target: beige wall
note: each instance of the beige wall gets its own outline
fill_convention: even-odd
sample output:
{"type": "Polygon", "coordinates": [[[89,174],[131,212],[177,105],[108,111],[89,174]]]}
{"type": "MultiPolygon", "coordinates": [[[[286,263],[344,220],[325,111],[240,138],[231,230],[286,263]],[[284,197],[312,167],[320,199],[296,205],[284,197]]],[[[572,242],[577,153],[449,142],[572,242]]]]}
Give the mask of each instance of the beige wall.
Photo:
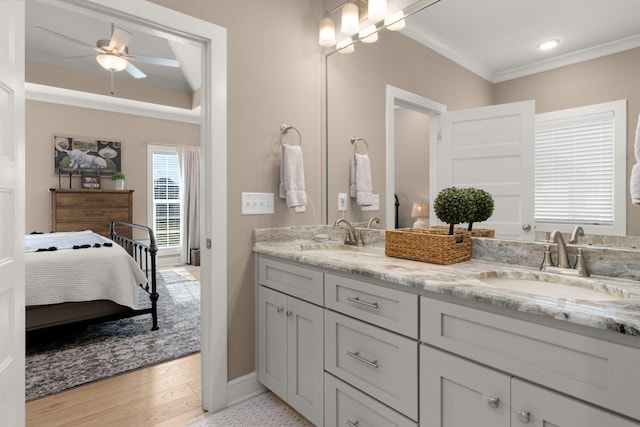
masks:
{"type": "MultiPolygon", "coordinates": [[[[539,113],[623,99],[627,99],[627,178],[635,161],[633,148],[636,128],[640,111],[640,52],[640,48],[627,51],[553,70],[497,84],[494,89],[496,104],[531,99],[536,100],[536,112],[539,113]]],[[[640,236],[640,208],[633,206],[627,197],[627,235],[640,236]]],[[[628,178],[625,183],[628,195],[629,187],[628,178]]]]}
{"type": "MultiPolygon", "coordinates": [[[[349,159],[352,154],[351,136],[362,137],[368,141],[374,193],[380,194],[381,208],[380,212],[362,212],[352,198],[344,216],[349,220],[365,221],[373,215],[380,217],[386,226],[384,202],[386,196],[385,181],[385,147],[386,143],[385,128],[385,101],[387,84],[409,91],[446,105],[450,110],[489,105],[493,103],[492,85],[474,74],[431,50],[398,33],[382,30],[378,41],[373,44],[358,43],[353,54],[334,54],[327,58],[328,146],[329,157],[328,186],[328,222],[332,223],[343,214],[337,212],[338,192],[349,192],[349,159]]],[[[390,220],[391,228],[394,220],[390,220]]]]}
{"type": "MultiPolygon", "coordinates": [[[[49,212],[49,188],[58,188],[58,177],[54,174],[53,155],[53,135],[65,135],[118,141],[122,141],[122,170],[127,177],[125,188],[134,190],[133,201],[133,222],[147,224],[147,143],[187,145],[200,145],[200,126],[196,125],[143,117],[33,101],[26,101],[26,212],[25,225],[26,231],[50,231],[49,212]]],[[[102,188],[115,188],[114,183],[106,176],[101,179],[102,188]]],[[[73,178],[73,188],[80,188],[79,178],[73,178]]],[[[68,175],[62,182],[62,188],[68,188],[68,175]]]]}

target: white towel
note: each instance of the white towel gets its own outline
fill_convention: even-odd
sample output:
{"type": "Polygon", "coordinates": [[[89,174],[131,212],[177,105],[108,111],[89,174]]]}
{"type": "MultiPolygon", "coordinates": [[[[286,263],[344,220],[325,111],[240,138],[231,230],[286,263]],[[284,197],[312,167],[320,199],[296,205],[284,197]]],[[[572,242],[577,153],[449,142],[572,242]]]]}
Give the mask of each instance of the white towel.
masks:
{"type": "Polygon", "coordinates": [[[356,189],[356,171],[355,156],[350,157],[350,180],[349,193],[351,198],[356,198],[357,194],[356,189]]]}
{"type": "Polygon", "coordinates": [[[640,205],[640,116],[639,116],[636,130],[634,151],[635,153],[636,163],[633,167],[631,172],[630,181],[630,189],[632,204],[635,205],[640,205]]]}
{"type": "Polygon", "coordinates": [[[280,179],[279,194],[281,198],[285,198],[288,207],[306,206],[307,200],[305,189],[303,158],[301,146],[298,145],[294,146],[283,144],[280,172],[280,179]]]}
{"type": "Polygon", "coordinates": [[[353,198],[353,193],[351,190],[351,186],[355,186],[355,195],[358,206],[369,206],[373,204],[372,183],[370,161],[367,154],[363,154],[355,153],[352,162],[351,174],[352,180],[350,187],[350,194],[353,198]]]}

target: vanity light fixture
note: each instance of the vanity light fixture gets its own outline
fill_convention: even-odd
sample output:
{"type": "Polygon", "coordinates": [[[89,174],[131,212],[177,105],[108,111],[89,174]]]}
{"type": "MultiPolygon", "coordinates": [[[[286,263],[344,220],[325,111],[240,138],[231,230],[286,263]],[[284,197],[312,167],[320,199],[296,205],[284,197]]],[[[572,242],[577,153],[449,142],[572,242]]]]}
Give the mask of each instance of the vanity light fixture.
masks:
{"type": "Polygon", "coordinates": [[[376,25],[370,25],[364,29],[359,32],[359,37],[362,42],[367,43],[372,43],[377,41],[378,39],[378,33],[375,31],[377,30],[376,25]]]}
{"type": "Polygon", "coordinates": [[[341,40],[337,43],[336,48],[338,52],[344,54],[348,54],[353,53],[355,49],[352,38],[351,37],[347,37],[347,38],[341,40]]]}
{"type": "Polygon", "coordinates": [[[368,19],[372,22],[377,22],[386,18],[387,16],[387,0],[368,0],[368,19]]]}
{"type": "Polygon", "coordinates": [[[118,72],[124,70],[128,66],[128,62],[126,59],[116,55],[108,53],[96,55],[97,62],[105,69],[109,71],[118,72]]]}
{"type": "Polygon", "coordinates": [[[346,35],[350,36],[358,33],[359,29],[360,22],[359,17],[359,11],[358,7],[355,3],[347,2],[342,8],[341,32],[346,35]]]}
{"type": "Polygon", "coordinates": [[[402,30],[405,26],[404,12],[401,10],[385,18],[384,23],[387,29],[393,31],[397,31],[402,30]]]}
{"type": "Polygon", "coordinates": [[[336,40],[335,23],[333,19],[329,17],[325,17],[320,21],[319,38],[319,44],[324,47],[330,47],[336,45],[336,40]]]}
{"type": "Polygon", "coordinates": [[[424,228],[428,226],[428,225],[424,219],[429,217],[428,207],[427,203],[423,202],[415,202],[412,208],[411,217],[417,218],[413,225],[413,228],[424,228]]]}
{"type": "Polygon", "coordinates": [[[539,43],[537,46],[538,49],[543,50],[549,50],[554,48],[559,44],[559,40],[557,39],[551,39],[539,43]]]}

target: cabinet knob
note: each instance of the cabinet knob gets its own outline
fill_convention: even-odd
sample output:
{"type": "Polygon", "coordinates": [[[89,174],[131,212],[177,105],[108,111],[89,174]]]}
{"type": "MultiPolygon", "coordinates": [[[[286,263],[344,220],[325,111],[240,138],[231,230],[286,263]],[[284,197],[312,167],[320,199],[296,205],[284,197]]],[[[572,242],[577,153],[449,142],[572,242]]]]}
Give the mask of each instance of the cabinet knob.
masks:
{"type": "Polygon", "coordinates": [[[500,403],[500,399],[498,397],[492,396],[488,398],[488,406],[494,409],[498,408],[500,403]]]}
{"type": "Polygon", "coordinates": [[[347,420],[346,423],[349,427],[358,427],[359,425],[359,421],[353,421],[347,420]]]}
{"type": "Polygon", "coordinates": [[[532,227],[531,226],[530,224],[525,224],[521,226],[524,231],[530,231],[532,227]]]}
{"type": "Polygon", "coordinates": [[[282,307],[277,307],[277,311],[278,313],[282,313],[284,310],[284,308],[282,307]]]}
{"type": "Polygon", "coordinates": [[[286,316],[289,317],[293,315],[293,311],[289,310],[286,311],[286,316]]]}
{"type": "Polygon", "coordinates": [[[517,413],[518,420],[523,423],[529,423],[530,419],[530,414],[528,411],[522,410],[518,410],[517,413]]]}

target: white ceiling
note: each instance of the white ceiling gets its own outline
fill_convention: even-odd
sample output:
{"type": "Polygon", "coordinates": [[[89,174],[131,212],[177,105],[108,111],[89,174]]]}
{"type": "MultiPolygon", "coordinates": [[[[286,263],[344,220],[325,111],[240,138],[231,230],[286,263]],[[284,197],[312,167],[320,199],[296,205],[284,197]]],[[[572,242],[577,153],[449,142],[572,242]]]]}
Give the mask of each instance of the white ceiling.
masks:
{"type": "Polygon", "coordinates": [[[490,81],[499,82],[640,46],[640,0],[442,0],[408,18],[404,33],[490,81]],[[555,50],[543,52],[535,47],[540,41],[556,38],[561,41],[555,50]]]}
{"type": "MultiPolygon", "coordinates": [[[[109,89],[109,72],[102,68],[95,59],[96,51],[54,36],[49,33],[37,30],[33,27],[39,26],[92,45],[99,39],[111,39],[111,23],[65,10],[37,1],[26,1],[26,60],[55,65],[66,68],[95,74],[96,78],[103,79],[105,88],[109,89]],[[70,61],[64,59],[86,55],[86,59],[70,61]]],[[[136,66],[148,76],[137,81],[144,84],[173,89],[189,93],[200,87],[200,50],[192,45],[171,41],[115,23],[115,24],[134,35],[128,44],[129,54],[136,55],[156,56],[165,58],[178,59],[181,63],[181,68],[176,68],[131,61],[136,66]]],[[[126,72],[113,73],[116,80],[116,90],[118,79],[136,80],[126,72]]]]}

